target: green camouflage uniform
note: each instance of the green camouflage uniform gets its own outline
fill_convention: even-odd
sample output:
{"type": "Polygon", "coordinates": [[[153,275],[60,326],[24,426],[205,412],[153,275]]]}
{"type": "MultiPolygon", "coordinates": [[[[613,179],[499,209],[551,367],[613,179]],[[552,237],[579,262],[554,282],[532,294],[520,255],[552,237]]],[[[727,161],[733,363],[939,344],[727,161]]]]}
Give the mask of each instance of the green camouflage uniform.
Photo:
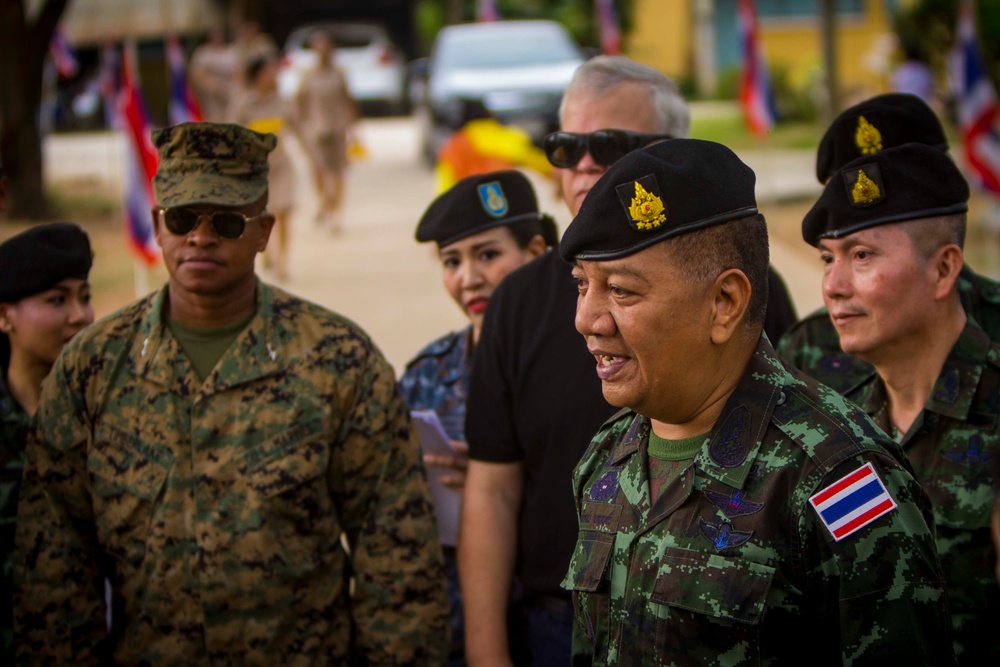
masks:
{"type": "Polygon", "coordinates": [[[0,656],[5,664],[13,664],[13,629],[12,604],[13,588],[12,579],[15,524],[18,496],[24,462],[24,446],[31,420],[9,393],[3,378],[6,362],[0,365],[0,532],[0,547],[2,551],[2,584],[0,590],[2,605],[0,609],[0,656]]]}
{"type": "Polygon", "coordinates": [[[17,535],[18,590],[15,605],[19,657],[27,663],[77,665],[110,659],[121,664],[327,665],[332,664],[443,664],[448,648],[448,613],[439,543],[418,446],[410,437],[406,410],[396,391],[392,370],[370,340],[351,322],[270,286],[258,284],[256,315],[203,384],[162,320],[167,289],[128,306],[78,335],[67,347],[43,387],[37,430],[29,440],[17,535]],[[113,589],[111,635],[105,632],[103,581],[107,576],[113,589]]]}
{"type": "Polygon", "coordinates": [[[934,549],[929,500],[908,471],[900,452],[857,408],[819,384],[784,369],[765,337],[693,465],[650,502],[647,449],[649,421],[626,409],[604,425],[574,473],[574,488],[580,516],[580,537],[563,587],[573,590],[577,614],[573,645],[574,664],[625,665],[945,665],[954,663],[944,583],[934,549]],[[813,495],[870,462],[899,507],[837,542],[807,501],[813,495]]]}
{"type": "MultiPolygon", "coordinates": [[[[994,492],[995,459],[1000,451],[1000,343],[994,343],[976,323],[970,320],[947,358],[924,410],[901,440],[902,447],[933,504],[938,552],[947,581],[952,610],[956,651],[961,662],[1000,665],[1000,637],[995,627],[1000,615],[1000,589],[995,578],[996,551],[990,534],[990,521],[994,492]]],[[[859,387],[847,394],[887,432],[893,429],[886,412],[887,400],[884,384],[873,372],[859,387]]]]}
{"type": "MultiPolygon", "coordinates": [[[[841,393],[848,393],[874,373],[873,367],[863,361],[843,352],[840,347],[839,336],[825,308],[820,308],[804,318],[789,330],[781,339],[777,347],[779,354],[801,371],[841,393]]],[[[1000,340],[1000,284],[974,272],[964,266],[959,279],[959,291],[965,311],[981,325],[993,340],[1000,340]]]]}

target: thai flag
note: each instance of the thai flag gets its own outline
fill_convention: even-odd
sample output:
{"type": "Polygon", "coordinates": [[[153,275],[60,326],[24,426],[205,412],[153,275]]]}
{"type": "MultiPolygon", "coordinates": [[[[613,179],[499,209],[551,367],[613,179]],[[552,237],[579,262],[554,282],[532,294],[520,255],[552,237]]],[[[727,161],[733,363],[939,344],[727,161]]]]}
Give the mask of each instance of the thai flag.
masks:
{"type": "Polygon", "coordinates": [[[996,93],[986,71],[983,57],[977,43],[972,3],[964,2],[960,8],[957,32],[957,40],[951,54],[951,73],[956,95],[959,123],[963,138],[965,157],[975,176],[975,180],[985,189],[1000,197],[1000,140],[996,128],[997,115],[1000,110],[996,93]]]}
{"type": "Polygon", "coordinates": [[[58,74],[61,79],[71,79],[79,72],[79,65],[75,51],[66,38],[62,30],[57,27],[54,32],[49,45],[49,53],[58,74]]]}
{"type": "Polygon", "coordinates": [[[614,0],[595,0],[595,8],[598,21],[598,28],[602,53],[609,55],[617,55],[621,53],[621,36],[614,6],[614,0]]]}
{"type": "Polygon", "coordinates": [[[876,473],[870,462],[861,467],[812,496],[809,501],[826,527],[838,542],[895,509],[897,505],[876,473]]]}
{"type": "Polygon", "coordinates": [[[743,65],[741,81],[740,101],[748,124],[753,132],[759,135],[764,135],[773,127],[776,115],[768,73],[761,48],[755,8],[753,0],[739,0],[738,9],[738,18],[742,49],[743,65]]]}
{"type": "Polygon", "coordinates": [[[150,139],[150,122],[143,101],[137,75],[135,52],[134,48],[125,48],[122,66],[122,78],[118,109],[118,126],[124,131],[126,143],[125,158],[124,206],[126,235],[130,246],[137,255],[148,264],[154,264],[160,254],[155,240],[151,214],[154,203],[152,180],[158,165],[158,154],[150,139]]]}
{"type": "Polygon", "coordinates": [[[203,120],[203,115],[187,79],[185,58],[183,50],[177,37],[171,34],[167,36],[166,45],[169,79],[170,95],[168,105],[168,111],[169,123],[174,124],[203,120]]]}
{"type": "Polygon", "coordinates": [[[477,5],[477,22],[485,22],[500,21],[502,17],[498,9],[497,0],[478,0],[477,5]]]}

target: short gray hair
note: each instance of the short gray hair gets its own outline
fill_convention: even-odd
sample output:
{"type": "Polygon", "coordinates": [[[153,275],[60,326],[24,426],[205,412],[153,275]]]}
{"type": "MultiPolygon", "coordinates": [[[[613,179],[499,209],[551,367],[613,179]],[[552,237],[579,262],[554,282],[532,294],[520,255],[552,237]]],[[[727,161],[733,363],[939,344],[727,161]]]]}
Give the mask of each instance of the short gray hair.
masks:
{"type": "Polygon", "coordinates": [[[670,79],[655,69],[638,63],[624,56],[601,56],[592,58],[579,67],[565,90],[559,112],[562,122],[568,97],[580,95],[593,98],[607,94],[618,85],[628,82],[636,82],[647,86],[660,123],[659,132],[678,138],[688,137],[690,122],[688,106],[681,96],[677,85],[670,79]]]}

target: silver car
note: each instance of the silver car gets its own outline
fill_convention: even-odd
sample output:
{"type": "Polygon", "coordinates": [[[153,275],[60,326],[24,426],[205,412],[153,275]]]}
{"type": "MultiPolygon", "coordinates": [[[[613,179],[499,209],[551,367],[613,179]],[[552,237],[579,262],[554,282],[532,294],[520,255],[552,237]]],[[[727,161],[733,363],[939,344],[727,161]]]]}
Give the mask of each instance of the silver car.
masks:
{"type": "Polygon", "coordinates": [[[558,128],[558,109],[562,93],[576,69],[584,60],[584,55],[564,26],[554,21],[506,21],[448,26],[439,31],[427,68],[427,79],[417,112],[423,135],[423,149],[426,160],[432,161],[449,134],[461,125],[464,100],[480,101],[492,115],[503,123],[523,127],[539,145],[545,135],[558,128]]]}
{"type": "Polygon", "coordinates": [[[406,65],[399,49],[394,45],[384,27],[375,24],[353,23],[318,23],[299,27],[287,38],[278,82],[280,94],[287,98],[294,96],[305,71],[316,65],[316,55],[308,46],[310,38],[316,30],[321,29],[331,36],[336,45],[335,62],[345,73],[348,89],[353,98],[365,107],[374,102],[392,114],[404,111],[406,106],[406,65]]]}

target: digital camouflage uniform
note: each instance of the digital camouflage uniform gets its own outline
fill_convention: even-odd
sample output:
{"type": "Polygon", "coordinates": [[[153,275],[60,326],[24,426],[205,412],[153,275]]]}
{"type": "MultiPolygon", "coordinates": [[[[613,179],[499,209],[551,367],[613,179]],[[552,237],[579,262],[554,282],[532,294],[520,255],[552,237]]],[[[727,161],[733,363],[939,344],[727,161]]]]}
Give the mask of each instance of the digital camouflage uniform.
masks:
{"type": "Polygon", "coordinates": [[[471,326],[461,331],[450,333],[430,343],[409,363],[399,382],[399,388],[404,400],[411,410],[435,410],[449,438],[465,441],[464,431],[469,379],[471,372],[472,360],[467,346],[472,330],[471,326]]]}
{"type": "Polygon", "coordinates": [[[161,318],[168,289],[137,301],[80,334],[70,343],[43,387],[37,431],[29,440],[18,526],[19,584],[15,607],[20,657],[29,663],[79,665],[111,659],[120,664],[238,664],[243,665],[442,664],[448,644],[447,612],[440,552],[424,472],[389,365],[365,334],[344,318],[269,286],[258,283],[256,314],[203,384],[161,318]],[[102,585],[107,576],[113,590],[111,635],[106,637],[102,585]]]}
{"type": "Polygon", "coordinates": [[[580,537],[563,587],[573,590],[577,613],[574,634],[574,664],[635,665],[945,665],[953,663],[946,594],[934,548],[928,499],[900,459],[899,451],[857,408],[823,386],[784,368],[763,336],[751,362],[692,466],[666,487],[654,504],[650,501],[647,450],[649,421],[626,409],[607,422],[592,442],[573,476],[580,519],[580,537]],[[838,542],[833,539],[807,499],[860,467],[871,463],[899,507],[838,542]]]}
{"type": "MultiPolygon", "coordinates": [[[[782,357],[803,372],[842,393],[852,390],[874,373],[873,367],[865,362],[841,351],[839,336],[825,308],[820,308],[804,318],[790,329],[779,341],[777,350],[782,357]]],[[[967,313],[980,324],[993,340],[1000,340],[1000,284],[976,273],[966,266],[961,272],[958,285],[960,297],[967,313]]]]}
{"type": "MultiPolygon", "coordinates": [[[[959,660],[971,664],[1000,664],[1000,636],[995,627],[1000,615],[1000,593],[995,576],[996,551],[990,534],[990,519],[994,493],[995,458],[1000,450],[1000,343],[992,342],[978,325],[970,320],[947,358],[923,412],[901,439],[902,447],[933,504],[938,554],[946,577],[952,609],[955,641],[959,660]]],[[[888,402],[883,383],[873,371],[862,384],[847,394],[888,433],[893,429],[886,412],[888,402]]]]}
{"type": "Polygon", "coordinates": [[[18,496],[24,462],[24,446],[31,420],[29,416],[12,397],[4,381],[7,363],[5,358],[0,365],[0,532],[0,545],[2,549],[2,585],[0,589],[2,604],[0,611],[0,655],[6,664],[13,664],[13,625],[12,608],[13,585],[12,580],[14,536],[18,496]]]}

